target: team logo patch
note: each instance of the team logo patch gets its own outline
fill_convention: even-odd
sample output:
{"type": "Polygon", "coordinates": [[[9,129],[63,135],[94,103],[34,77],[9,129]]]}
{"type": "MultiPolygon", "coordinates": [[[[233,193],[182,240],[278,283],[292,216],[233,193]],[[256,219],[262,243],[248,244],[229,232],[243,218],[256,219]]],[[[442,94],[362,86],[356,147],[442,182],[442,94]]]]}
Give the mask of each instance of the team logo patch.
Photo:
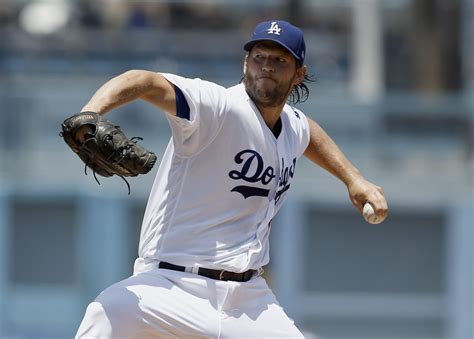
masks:
{"type": "Polygon", "coordinates": [[[267,31],[268,34],[273,34],[280,35],[281,29],[278,25],[277,22],[272,22],[270,27],[267,31]]]}
{"type": "Polygon", "coordinates": [[[300,115],[295,108],[292,107],[294,113],[297,118],[300,119],[300,115]]]}

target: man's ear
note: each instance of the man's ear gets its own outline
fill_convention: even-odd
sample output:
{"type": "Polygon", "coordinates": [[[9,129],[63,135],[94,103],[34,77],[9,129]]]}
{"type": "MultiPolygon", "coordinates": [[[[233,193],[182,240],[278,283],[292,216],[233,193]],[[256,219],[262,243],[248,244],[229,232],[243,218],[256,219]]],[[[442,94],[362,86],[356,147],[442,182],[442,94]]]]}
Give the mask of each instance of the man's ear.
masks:
{"type": "Polygon", "coordinates": [[[294,85],[297,85],[301,83],[304,79],[307,74],[307,67],[306,65],[302,65],[302,66],[296,69],[296,76],[294,81],[294,85]]]}
{"type": "Polygon", "coordinates": [[[248,55],[246,55],[244,59],[243,68],[243,73],[245,76],[247,69],[247,65],[248,55]]]}

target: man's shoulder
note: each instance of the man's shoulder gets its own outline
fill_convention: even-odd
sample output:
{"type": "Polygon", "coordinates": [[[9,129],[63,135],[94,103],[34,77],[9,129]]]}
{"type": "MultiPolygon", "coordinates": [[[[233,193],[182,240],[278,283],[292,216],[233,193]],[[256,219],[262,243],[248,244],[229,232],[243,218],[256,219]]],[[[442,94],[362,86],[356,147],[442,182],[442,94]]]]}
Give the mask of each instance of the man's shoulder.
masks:
{"type": "Polygon", "coordinates": [[[197,77],[188,77],[171,73],[161,73],[166,79],[176,85],[185,87],[183,86],[194,88],[202,89],[207,88],[215,90],[226,91],[227,89],[221,85],[209,80],[204,79],[197,77]]]}
{"type": "Polygon", "coordinates": [[[228,87],[226,87],[213,81],[204,79],[198,77],[192,78],[170,73],[161,73],[167,80],[178,86],[194,88],[202,90],[205,89],[218,92],[222,95],[227,96],[234,98],[238,98],[247,99],[248,97],[243,84],[241,83],[228,87]]]}
{"type": "Polygon", "coordinates": [[[283,111],[286,115],[290,121],[296,121],[296,122],[300,121],[305,118],[304,113],[300,110],[295,107],[288,104],[285,104],[283,111]]]}

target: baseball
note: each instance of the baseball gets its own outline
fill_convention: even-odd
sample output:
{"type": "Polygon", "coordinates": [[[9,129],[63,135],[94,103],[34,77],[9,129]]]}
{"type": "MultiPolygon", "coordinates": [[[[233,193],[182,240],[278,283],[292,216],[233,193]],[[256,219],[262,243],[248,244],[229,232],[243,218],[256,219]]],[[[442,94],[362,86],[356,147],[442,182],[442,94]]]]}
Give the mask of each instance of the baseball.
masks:
{"type": "Polygon", "coordinates": [[[363,210],[363,214],[364,218],[368,223],[373,224],[378,224],[382,222],[383,220],[383,218],[381,218],[376,215],[374,210],[371,204],[367,202],[364,206],[363,210]]]}

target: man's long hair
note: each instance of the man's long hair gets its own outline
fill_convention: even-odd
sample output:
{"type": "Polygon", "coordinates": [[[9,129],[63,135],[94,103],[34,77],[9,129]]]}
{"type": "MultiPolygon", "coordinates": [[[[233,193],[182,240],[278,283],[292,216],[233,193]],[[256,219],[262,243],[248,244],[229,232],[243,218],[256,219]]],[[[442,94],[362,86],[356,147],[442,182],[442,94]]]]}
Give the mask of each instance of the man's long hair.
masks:
{"type": "MultiPolygon", "coordinates": [[[[309,96],[309,91],[308,84],[312,82],[315,82],[316,80],[313,75],[305,75],[305,76],[302,82],[294,86],[290,93],[288,100],[289,104],[296,104],[301,103],[307,100],[309,96]]],[[[298,65],[299,68],[302,65],[298,65]]]]}

